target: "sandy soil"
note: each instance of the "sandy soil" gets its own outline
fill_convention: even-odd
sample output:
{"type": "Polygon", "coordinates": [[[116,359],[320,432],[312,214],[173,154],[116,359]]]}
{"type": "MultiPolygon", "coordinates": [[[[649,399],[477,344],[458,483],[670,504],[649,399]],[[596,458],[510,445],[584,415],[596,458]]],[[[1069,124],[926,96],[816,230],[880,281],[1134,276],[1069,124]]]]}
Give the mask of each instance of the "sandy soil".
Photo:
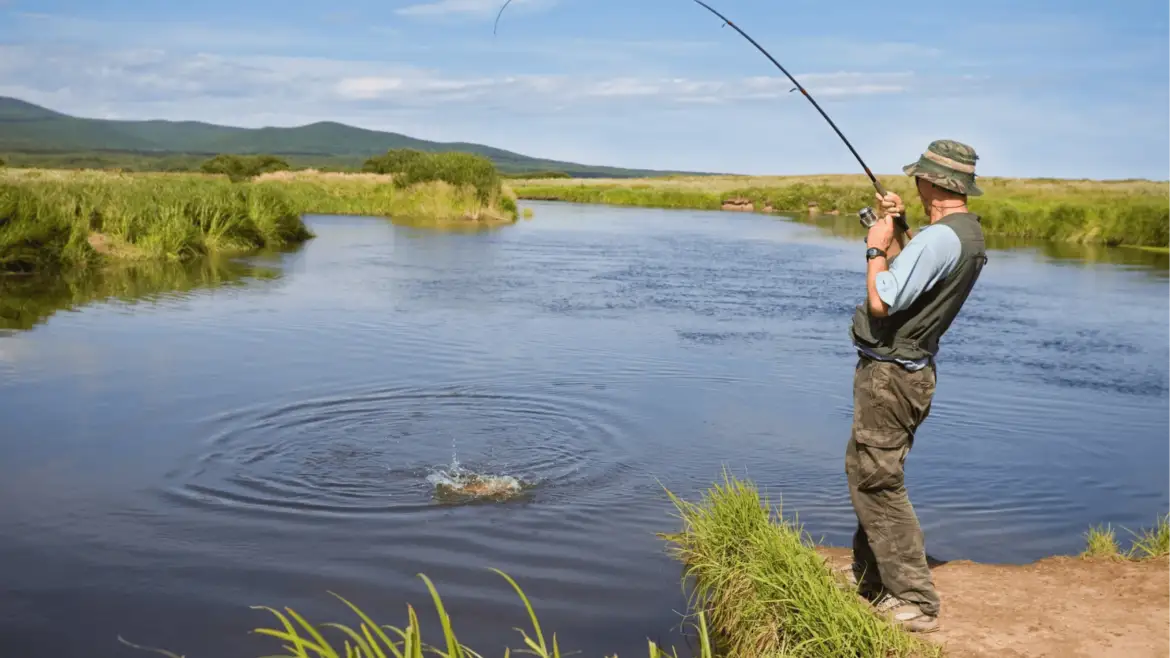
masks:
{"type": "MultiPolygon", "coordinates": [[[[1006,658],[1042,656],[1110,658],[1170,657],[1170,561],[1166,558],[1138,562],[1082,559],[1075,557],[1055,557],[1024,565],[979,564],[966,561],[932,562],[933,578],[942,598],[941,630],[925,636],[943,645],[948,658],[991,656],[1006,658]]],[[[823,551],[834,566],[846,566],[849,560],[849,550],[832,548],[823,551]]]]}

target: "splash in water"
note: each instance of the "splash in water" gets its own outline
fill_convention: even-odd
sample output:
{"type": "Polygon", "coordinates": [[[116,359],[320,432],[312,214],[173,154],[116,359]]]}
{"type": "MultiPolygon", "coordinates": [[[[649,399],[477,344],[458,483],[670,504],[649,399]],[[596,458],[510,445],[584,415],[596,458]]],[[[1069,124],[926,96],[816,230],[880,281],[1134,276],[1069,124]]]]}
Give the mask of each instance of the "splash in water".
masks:
{"type": "Polygon", "coordinates": [[[426,480],[433,485],[436,495],[440,500],[451,501],[483,499],[500,500],[511,498],[518,495],[525,489],[524,484],[516,477],[505,475],[495,475],[476,473],[465,469],[458,463],[457,459],[453,459],[452,464],[446,468],[430,473],[426,480]]]}

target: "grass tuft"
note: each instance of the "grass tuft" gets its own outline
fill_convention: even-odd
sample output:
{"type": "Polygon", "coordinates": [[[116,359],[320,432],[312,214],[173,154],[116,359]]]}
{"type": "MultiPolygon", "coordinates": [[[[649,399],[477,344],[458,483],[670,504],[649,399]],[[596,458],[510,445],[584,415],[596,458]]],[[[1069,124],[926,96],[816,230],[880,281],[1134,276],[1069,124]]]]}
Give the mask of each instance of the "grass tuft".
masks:
{"type": "Polygon", "coordinates": [[[1123,552],[1118,542],[1116,534],[1110,525],[1091,527],[1085,534],[1086,546],[1080,557],[1087,558],[1119,559],[1140,560],[1170,556],[1170,513],[1160,517],[1152,527],[1135,532],[1126,530],[1132,536],[1131,547],[1123,552]]]}
{"type": "Polygon", "coordinates": [[[1131,559],[1151,559],[1170,555],[1170,514],[1161,516],[1153,527],[1135,533],[1131,532],[1134,538],[1131,548],[1127,553],[1127,557],[1131,559]]]}
{"type": "Polygon", "coordinates": [[[1086,558],[1115,559],[1121,556],[1114,531],[1109,525],[1092,527],[1085,533],[1086,547],[1081,556],[1086,558]]]}
{"type": "Polygon", "coordinates": [[[784,656],[807,658],[854,656],[908,657],[941,655],[939,649],[890,624],[837,579],[796,520],[785,519],[778,511],[775,521],[770,517],[768,504],[752,484],[732,478],[725,471],[723,485],[715,484],[698,504],[685,502],[668,492],[683,520],[682,532],[663,536],[672,543],[671,553],[685,565],[685,577],[693,581],[692,609],[705,612],[722,654],[745,658],[784,656]]]}

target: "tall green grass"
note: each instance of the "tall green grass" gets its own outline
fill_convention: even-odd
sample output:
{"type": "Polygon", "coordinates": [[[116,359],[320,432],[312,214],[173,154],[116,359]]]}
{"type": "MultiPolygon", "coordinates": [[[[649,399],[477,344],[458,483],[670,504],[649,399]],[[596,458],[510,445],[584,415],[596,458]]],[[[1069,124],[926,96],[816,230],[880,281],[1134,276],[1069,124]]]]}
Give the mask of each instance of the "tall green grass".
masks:
{"type": "Polygon", "coordinates": [[[386,216],[436,224],[469,222],[488,224],[517,221],[518,215],[514,194],[497,182],[485,201],[477,185],[426,179],[403,184],[401,179],[374,175],[279,171],[262,174],[246,182],[231,182],[226,176],[195,174],[131,174],[26,170],[6,170],[0,177],[0,273],[57,271],[69,267],[88,267],[106,258],[186,260],[214,252],[234,252],[296,245],[312,237],[301,218],[305,213],[386,216]]]}
{"type": "Polygon", "coordinates": [[[156,258],[182,260],[207,253],[273,247],[301,242],[311,237],[296,208],[286,195],[270,187],[232,184],[218,179],[190,177],[145,177],[104,175],[68,177],[5,177],[0,180],[0,272],[34,272],[94,264],[102,254],[126,258],[156,258]]]}
{"type": "Polygon", "coordinates": [[[721,203],[720,195],[700,190],[683,190],[633,186],[584,184],[578,185],[555,185],[519,184],[514,187],[519,198],[533,200],[552,200],[578,203],[675,209],[719,210],[721,203]]]}
{"type": "Polygon", "coordinates": [[[1110,526],[1093,526],[1085,533],[1085,548],[1081,555],[1090,558],[1115,558],[1120,557],[1120,550],[1116,538],[1116,534],[1110,526]]]}
{"type": "Polygon", "coordinates": [[[1135,531],[1126,530],[1132,536],[1130,548],[1124,552],[1121,548],[1115,532],[1110,525],[1091,527],[1085,534],[1085,549],[1081,552],[1081,557],[1094,558],[1141,560],[1170,556],[1170,513],[1160,517],[1152,527],[1135,531]]]}
{"type": "Polygon", "coordinates": [[[671,553],[685,565],[685,574],[693,583],[691,608],[705,612],[718,651],[739,658],[786,656],[797,658],[836,658],[846,656],[880,656],[885,658],[941,655],[938,648],[892,625],[838,580],[796,521],[770,515],[769,505],[752,484],[725,475],[723,485],[715,484],[699,503],[684,502],[670,493],[683,522],[682,532],[665,536],[671,543],[671,553]]]}
{"type": "MultiPolygon", "coordinates": [[[[1170,184],[1150,182],[1117,182],[992,179],[980,180],[986,195],[971,198],[969,208],[982,217],[987,235],[1100,244],[1163,247],[1170,245],[1170,184]]],[[[862,207],[875,204],[874,189],[864,180],[846,176],[772,177],[712,177],[669,177],[660,179],[602,180],[515,180],[512,185],[520,198],[631,206],[714,210],[731,201],[752,203],[756,211],[767,209],[783,213],[807,214],[809,204],[816,204],[821,212],[837,211],[852,216],[862,207]]],[[[925,223],[926,219],[910,179],[903,177],[891,177],[882,183],[905,200],[911,222],[925,223]]]]}
{"type": "MultiPolygon", "coordinates": [[[[333,622],[312,622],[290,607],[279,610],[266,606],[253,606],[253,609],[269,612],[279,624],[254,629],[253,633],[275,639],[284,653],[267,653],[268,658],[419,658],[427,654],[448,658],[483,658],[481,654],[459,641],[454,625],[435,586],[427,576],[419,574],[430,592],[440,623],[438,640],[429,642],[424,639],[422,626],[414,607],[407,605],[407,623],[401,627],[377,623],[365,611],[336,593],[330,593],[343,603],[357,618],[356,625],[333,622]]],[[[531,632],[515,627],[522,641],[521,648],[505,647],[503,654],[506,658],[514,653],[532,655],[541,658],[561,658],[580,653],[562,651],[555,632],[547,638],[529,599],[515,580],[500,570],[492,569],[509,583],[520,598],[531,625],[531,632]]],[[[699,615],[696,626],[699,649],[698,658],[715,658],[703,615],[699,615]]],[[[677,658],[677,651],[672,649],[669,653],[648,639],[648,658],[677,658]]],[[[120,642],[134,648],[174,658],[183,658],[169,650],[140,646],[119,637],[120,642]]]]}
{"type": "Polygon", "coordinates": [[[1170,514],[1161,516],[1153,527],[1132,533],[1134,537],[1128,556],[1132,559],[1144,559],[1170,556],[1170,514]]]}
{"type": "Polygon", "coordinates": [[[299,174],[288,172],[259,177],[254,185],[278,191],[286,196],[295,207],[306,213],[381,216],[408,219],[421,219],[432,223],[457,222],[509,223],[517,220],[518,212],[514,197],[502,188],[494,192],[485,202],[474,187],[468,184],[458,185],[438,180],[414,182],[408,186],[393,183],[389,177],[368,175],[321,174],[299,174]]]}

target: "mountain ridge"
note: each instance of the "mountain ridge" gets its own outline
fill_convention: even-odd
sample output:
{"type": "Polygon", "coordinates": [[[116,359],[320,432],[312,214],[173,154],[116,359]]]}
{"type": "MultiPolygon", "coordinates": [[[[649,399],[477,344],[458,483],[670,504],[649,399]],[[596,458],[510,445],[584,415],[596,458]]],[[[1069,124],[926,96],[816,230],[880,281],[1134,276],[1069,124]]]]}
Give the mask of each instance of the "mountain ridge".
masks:
{"type": "Polygon", "coordinates": [[[395,148],[412,148],[429,152],[466,151],[489,157],[503,173],[560,171],[576,176],[642,177],[675,174],[701,175],[707,172],[641,169],[587,164],[530,156],[497,147],[465,141],[441,142],[412,137],[401,133],[376,130],[329,120],[324,120],[291,127],[269,126],[249,128],[192,120],[147,119],[143,120],[103,119],[74,116],[12,97],[0,96],[0,152],[55,154],[123,153],[147,157],[266,153],[281,156],[297,156],[306,161],[317,159],[360,165],[365,159],[395,148]]]}

